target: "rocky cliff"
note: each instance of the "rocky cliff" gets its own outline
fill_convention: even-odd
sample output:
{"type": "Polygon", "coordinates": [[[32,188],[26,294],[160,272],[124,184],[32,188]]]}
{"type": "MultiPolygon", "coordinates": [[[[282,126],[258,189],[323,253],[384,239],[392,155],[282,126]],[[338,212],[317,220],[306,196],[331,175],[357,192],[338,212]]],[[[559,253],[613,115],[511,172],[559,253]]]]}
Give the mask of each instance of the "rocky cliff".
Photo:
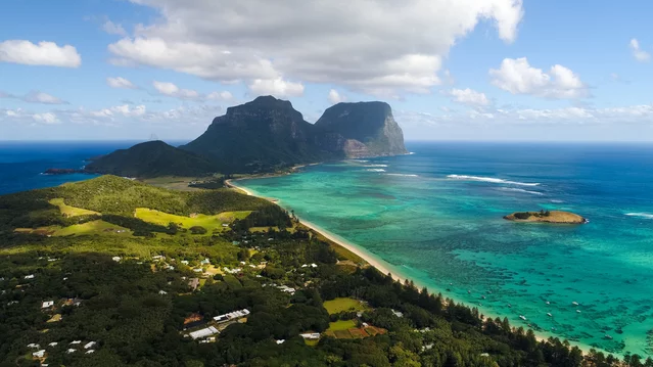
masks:
{"type": "Polygon", "coordinates": [[[397,155],[407,153],[404,143],[403,133],[393,116],[391,107],[386,102],[360,102],[356,103],[339,103],[327,109],[322,116],[316,123],[316,127],[339,134],[346,140],[342,147],[346,155],[350,157],[397,155]]]}

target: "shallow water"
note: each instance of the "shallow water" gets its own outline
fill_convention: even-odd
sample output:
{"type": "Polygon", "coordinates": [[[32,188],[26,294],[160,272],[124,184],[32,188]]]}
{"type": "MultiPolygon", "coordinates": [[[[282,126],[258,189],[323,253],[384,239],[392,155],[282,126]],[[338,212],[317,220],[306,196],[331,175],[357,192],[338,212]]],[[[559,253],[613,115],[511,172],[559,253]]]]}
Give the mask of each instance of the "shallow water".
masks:
{"type": "Polygon", "coordinates": [[[263,196],[281,199],[280,204],[319,226],[352,242],[391,264],[397,271],[450,297],[478,307],[489,316],[507,316],[514,325],[529,325],[541,334],[559,336],[581,344],[620,354],[627,352],[653,355],[646,335],[653,327],[653,145],[644,145],[427,143],[409,144],[412,155],[352,161],[308,167],[296,174],[280,177],[240,181],[241,185],[263,196]],[[540,209],[573,211],[590,219],[590,224],[576,226],[513,223],[503,220],[502,216],[511,212],[540,209]],[[528,318],[525,322],[519,319],[520,314],[528,318]]]}

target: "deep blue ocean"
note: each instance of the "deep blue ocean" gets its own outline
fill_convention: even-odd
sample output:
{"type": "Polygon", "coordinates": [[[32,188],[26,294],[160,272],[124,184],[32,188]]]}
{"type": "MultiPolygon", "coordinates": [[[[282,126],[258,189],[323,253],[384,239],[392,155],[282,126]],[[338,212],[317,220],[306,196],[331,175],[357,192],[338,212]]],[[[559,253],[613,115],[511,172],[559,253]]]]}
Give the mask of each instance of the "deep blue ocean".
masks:
{"type": "MultiPolygon", "coordinates": [[[[77,174],[69,175],[41,175],[47,168],[81,168],[85,166],[89,158],[110,153],[114,150],[128,148],[141,141],[106,141],[84,142],[15,142],[0,141],[0,195],[15,192],[39,188],[57,186],[66,182],[83,180],[95,177],[94,175],[77,174]]],[[[173,145],[179,145],[185,142],[167,142],[173,145]]]]}
{"type": "MultiPolygon", "coordinates": [[[[540,335],[562,337],[587,347],[594,346],[620,355],[626,352],[653,355],[653,158],[653,144],[620,144],[466,143],[407,143],[412,155],[340,162],[307,167],[294,175],[242,181],[238,183],[261,195],[279,199],[282,206],[294,210],[301,217],[350,242],[388,264],[395,271],[445,295],[480,308],[486,315],[508,317],[512,324],[534,328],[540,335]],[[503,216],[512,212],[541,209],[573,211],[588,218],[589,224],[577,226],[515,223],[502,220],[503,216]]],[[[136,142],[33,143],[0,142],[0,195],[94,177],[87,175],[41,176],[46,168],[81,168],[88,158],[131,146],[136,142]]]]}

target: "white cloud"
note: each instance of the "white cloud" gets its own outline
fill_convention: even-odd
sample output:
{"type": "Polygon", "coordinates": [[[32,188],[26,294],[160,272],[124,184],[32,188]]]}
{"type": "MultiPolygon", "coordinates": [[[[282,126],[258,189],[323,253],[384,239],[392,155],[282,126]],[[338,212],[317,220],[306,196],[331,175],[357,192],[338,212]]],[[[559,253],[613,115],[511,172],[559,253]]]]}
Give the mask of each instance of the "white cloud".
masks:
{"type": "Polygon", "coordinates": [[[14,63],[28,65],[38,65],[75,68],[81,66],[81,58],[75,47],[68,45],[60,47],[55,43],[43,41],[35,44],[25,40],[9,40],[0,43],[0,62],[14,63]]]}
{"type": "Polygon", "coordinates": [[[650,59],[650,55],[648,52],[641,50],[639,42],[637,39],[631,39],[629,45],[632,52],[633,56],[637,61],[642,62],[648,62],[650,59]]]}
{"type": "Polygon", "coordinates": [[[338,91],[334,89],[331,89],[329,92],[327,99],[332,104],[336,104],[342,102],[343,102],[347,99],[345,97],[340,95],[338,91]]]}
{"type": "Polygon", "coordinates": [[[234,98],[232,94],[228,91],[224,91],[220,92],[215,92],[209,93],[206,97],[207,100],[218,101],[222,101],[229,102],[234,100],[234,98]]]}
{"type": "Polygon", "coordinates": [[[198,99],[202,96],[195,90],[183,89],[172,83],[168,82],[164,82],[154,81],[153,84],[154,88],[161,94],[172,97],[183,99],[198,99]]]}
{"type": "Polygon", "coordinates": [[[280,77],[275,79],[256,79],[248,86],[251,93],[255,95],[272,95],[278,97],[295,97],[302,96],[304,92],[304,86],[300,83],[289,82],[280,77]]]}
{"type": "Polygon", "coordinates": [[[451,89],[448,93],[454,101],[460,103],[465,104],[470,106],[479,107],[487,106],[491,103],[484,93],[478,92],[468,88],[464,89],[451,89]]]}
{"type": "Polygon", "coordinates": [[[34,120],[34,121],[45,124],[55,124],[60,123],[59,119],[58,118],[54,113],[48,112],[46,113],[39,113],[35,114],[32,116],[34,120]]]}
{"type": "Polygon", "coordinates": [[[108,77],[107,79],[107,83],[110,87],[114,88],[131,89],[137,89],[138,87],[136,86],[130,81],[124,78],[120,77],[108,77]]]}
{"type": "Polygon", "coordinates": [[[127,36],[127,31],[123,28],[121,24],[113,23],[112,21],[108,20],[103,24],[103,29],[106,33],[110,34],[123,36],[127,36]]]}
{"type": "Polygon", "coordinates": [[[471,32],[481,20],[491,21],[496,27],[500,38],[507,42],[514,41],[523,15],[522,0],[407,0],[399,2],[364,0],[292,0],[271,2],[267,0],[247,0],[246,5],[230,0],[197,0],[184,2],[177,0],[130,0],[135,3],[153,8],[161,14],[161,20],[136,28],[134,38],[125,38],[109,46],[116,65],[146,65],[175,70],[222,82],[241,81],[249,85],[276,85],[282,76],[298,83],[328,83],[342,85],[354,90],[378,95],[391,96],[406,92],[424,93],[442,82],[438,74],[441,70],[443,58],[457,41],[471,32]]]}
{"type": "Polygon", "coordinates": [[[490,75],[492,78],[492,84],[513,94],[526,94],[541,97],[555,99],[576,99],[589,96],[588,88],[573,71],[561,65],[555,65],[551,67],[548,74],[541,69],[531,67],[527,58],[511,59],[506,57],[503,61],[499,69],[490,69],[490,75]]]}
{"type": "Polygon", "coordinates": [[[2,92],[0,92],[0,98],[9,98],[21,100],[25,102],[31,103],[50,104],[68,104],[68,102],[61,100],[61,99],[46,93],[38,91],[32,91],[23,96],[19,96],[2,92]]]}

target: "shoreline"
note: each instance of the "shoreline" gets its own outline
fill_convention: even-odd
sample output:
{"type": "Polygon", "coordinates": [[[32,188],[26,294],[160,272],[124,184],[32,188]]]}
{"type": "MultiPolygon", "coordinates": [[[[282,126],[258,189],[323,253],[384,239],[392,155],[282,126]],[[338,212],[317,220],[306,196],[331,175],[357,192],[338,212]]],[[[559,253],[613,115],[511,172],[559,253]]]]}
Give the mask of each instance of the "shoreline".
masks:
{"type": "MultiPolygon", "coordinates": [[[[430,288],[423,284],[400,273],[395,270],[391,270],[390,265],[367,251],[341,237],[326,230],[315,224],[297,217],[300,223],[305,226],[318,233],[330,241],[360,257],[368,264],[384,274],[390,274],[393,279],[403,284],[406,281],[411,281],[418,289],[425,288],[429,289],[429,294],[437,294],[439,290],[430,288]]],[[[233,180],[226,180],[225,183],[228,187],[238,190],[248,195],[264,199],[276,205],[279,205],[280,200],[270,198],[257,194],[252,191],[231,182],[233,180]]],[[[610,354],[622,358],[621,354],[608,352],[594,347],[575,342],[569,341],[571,347],[577,347],[582,351],[584,356],[590,355],[590,349],[594,349],[605,354],[610,354]]],[[[535,337],[538,342],[547,342],[550,337],[557,338],[563,341],[568,339],[553,333],[544,333],[540,331],[533,330],[535,337]]],[[[502,319],[502,315],[496,315],[486,312],[481,312],[482,310],[479,306],[471,306],[468,302],[457,300],[451,297],[445,297],[443,293],[444,297],[456,302],[461,303],[468,308],[477,307],[482,314],[483,321],[489,318],[494,319],[498,317],[502,319]]],[[[523,327],[526,331],[532,328],[510,323],[513,328],[523,327]]],[[[250,178],[242,178],[236,180],[246,179],[250,178]]]]}

